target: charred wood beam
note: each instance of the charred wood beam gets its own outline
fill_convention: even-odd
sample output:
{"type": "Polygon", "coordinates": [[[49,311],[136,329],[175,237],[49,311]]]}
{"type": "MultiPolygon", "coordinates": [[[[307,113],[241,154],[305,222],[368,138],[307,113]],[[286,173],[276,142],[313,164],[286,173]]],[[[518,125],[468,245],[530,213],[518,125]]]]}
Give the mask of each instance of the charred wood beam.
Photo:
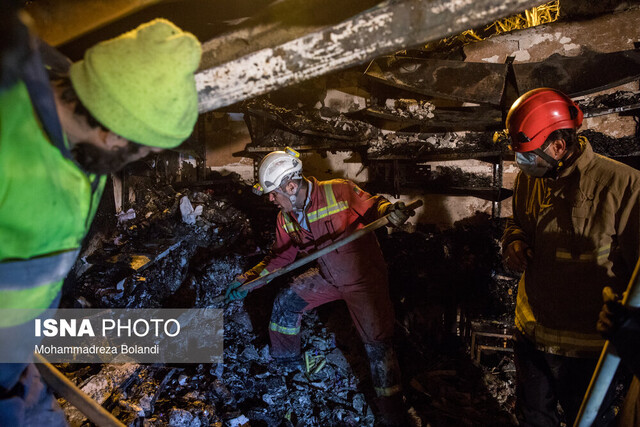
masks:
{"type": "MultiPolygon", "coordinates": [[[[87,379],[84,383],[79,385],[80,389],[98,404],[101,405],[108,399],[110,395],[120,388],[122,383],[138,373],[142,369],[141,365],[133,363],[124,363],[122,364],[116,364],[104,365],[103,369],[97,374],[87,379]]],[[[63,409],[70,425],[74,426],[81,425],[86,419],[84,414],[74,407],[70,403],[63,405],[63,409]]]]}
{"type": "Polygon", "coordinates": [[[611,94],[597,96],[594,98],[586,98],[578,102],[586,117],[593,117],[617,113],[629,113],[633,114],[634,110],[640,109],[640,92],[619,91],[611,94]]]}
{"type": "Polygon", "coordinates": [[[337,25],[270,48],[266,48],[237,59],[199,72],[196,76],[199,99],[199,109],[201,113],[213,110],[333,71],[342,69],[362,63],[374,57],[444,37],[492,22],[496,19],[513,14],[540,4],[540,0],[440,0],[430,1],[409,0],[398,3],[386,2],[337,25]]]}
{"type": "MultiPolygon", "coordinates": [[[[252,53],[258,50],[282,44],[341,22],[378,5],[382,0],[351,0],[347,2],[337,2],[333,0],[259,0],[244,0],[245,4],[249,5],[253,13],[238,15],[235,19],[228,17],[222,22],[229,24],[226,28],[221,28],[221,36],[212,38],[208,37],[200,40],[207,40],[202,44],[203,53],[199,69],[207,69],[239,58],[252,53]],[[261,3],[268,3],[268,6],[260,9],[261,3]]],[[[216,9],[216,16],[220,12],[216,9]]]]}
{"type": "Polygon", "coordinates": [[[93,400],[83,392],[68,379],[42,356],[36,353],[33,357],[37,363],[36,366],[45,381],[54,391],[65,399],[72,405],[80,411],[76,414],[84,414],[99,427],[125,427],[112,414],[107,411],[97,402],[93,400]]]}
{"type": "Polygon", "coordinates": [[[366,72],[366,76],[380,83],[389,85],[404,90],[430,96],[462,102],[471,102],[499,106],[509,65],[494,63],[468,62],[453,60],[415,58],[409,57],[386,56],[377,59],[371,63],[366,72]]]}
{"type": "MultiPolygon", "coordinates": [[[[368,153],[367,156],[368,160],[374,161],[397,160],[411,160],[424,162],[431,161],[442,161],[465,160],[473,159],[482,160],[489,158],[492,159],[503,155],[503,151],[478,151],[476,152],[459,152],[437,153],[423,153],[418,155],[406,154],[384,154],[368,153]]],[[[513,158],[513,153],[509,155],[513,158]]]]}
{"type": "MultiPolygon", "coordinates": [[[[309,144],[291,145],[289,146],[297,151],[327,150],[330,151],[357,151],[367,147],[369,142],[365,141],[357,141],[341,144],[335,140],[319,139],[317,143],[309,144]]],[[[284,145],[275,146],[277,145],[261,146],[247,145],[243,151],[234,153],[234,156],[241,157],[251,157],[257,153],[262,154],[266,154],[274,151],[283,149],[284,145]]]]}
{"type": "MultiPolygon", "coordinates": [[[[499,109],[488,107],[436,107],[432,112],[432,117],[428,118],[404,117],[396,112],[383,109],[377,106],[372,106],[357,114],[392,121],[415,125],[419,125],[422,129],[432,131],[489,131],[502,129],[501,113],[499,109]]],[[[356,112],[351,115],[356,116],[356,112]]]]}
{"type": "Polygon", "coordinates": [[[470,102],[500,106],[507,108],[521,94],[539,87],[550,87],[560,90],[571,97],[586,95],[636,80],[640,77],[640,49],[598,54],[590,52],[582,56],[570,57],[554,54],[543,61],[518,64],[504,64],[395,56],[384,56],[373,61],[366,72],[367,76],[377,82],[415,93],[462,102],[470,102]],[[504,88],[508,93],[503,96],[504,88]]]}

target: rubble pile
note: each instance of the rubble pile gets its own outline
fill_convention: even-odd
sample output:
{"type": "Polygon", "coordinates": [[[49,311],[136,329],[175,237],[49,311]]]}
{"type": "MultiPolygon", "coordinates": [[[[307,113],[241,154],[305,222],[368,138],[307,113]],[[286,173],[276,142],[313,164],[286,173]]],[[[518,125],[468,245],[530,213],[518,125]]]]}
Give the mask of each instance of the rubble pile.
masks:
{"type": "MultiPolygon", "coordinates": [[[[336,334],[329,331],[331,322],[343,323],[348,321],[348,313],[344,312],[325,324],[316,311],[304,316],[302,336],[306,363],[298,369],[283,369],[273,363],[265,343],[266,326],[254,331],[248,309],[254,304],[249,297],[249,303],[237,302],[229,305],[225,311],[225,337],[224,364],[176,365],[142,365],[128,366],[126,378],[118,377],[119,383],[114,384],[111,365],[106,365],[97,373],[88,366],[61,366],[64,372],[127,425],[163,426],[254,425],[294,425],[323,426],[327,425],[372,426],[374,419],[370,399],[361,390],[367,364],[362,351],[351,354],[342,353],[349,345],[337,344],[336,334]],[[86,384],[111,384],[97,390],[86,384]],[[360,370],[356,375],[354,367],[360,370]]],[[[84,420],[70,405],[63,405],[67,415],[74,414],[72,425],[81,425],[84,420]]],[[[218,286],[207,287],[209,296],[218,295],[218,286]]],[[[348,328],[347,334],[355,334],[355,328],[348,328]]]]}
{"type": "MultiPolygon", "coordinates": [[[[265,118],[286,129],[304,135],[310,135],[354,141],[365,141],[378,131],[371,124],[357,120],[351,119],[336,110],[326,107],[303,110],[299,109],[291,109],[274,105],[265,98],[258,98],[245,105],[247,116],[265,118]]],[[[262,136],[252,140],[259,145],[263,145],[262,136]]],[[[251,119],[250,128],[257,128],[251,119]]]]}
{"type": "MultiPolygon", "coordinates": [[[[366,359],[345,307],[325,307],[303,316],[303,346],[306,363],[298,370],[283,369],[274,364],[268,354],[268,346],[260,336],[264,332],[252,329],[246,304],[239,302],[230,305],[225,312],[225,339],[224,364],[176,365],[135,365],[126,368],[126,376],[114,376],[111,365],[104,365],[100,371],[90,370],[90,366],[63,366],[62,370],[86,391],[93,391],[92,395],[127,425],[164,426],[246,425],[291,426],[297,425],[314,426],[338,425],[353,426],[373,426],[375,412],[366,359]],[[88,384],[105,384],[104,378],[116,378],[120,381],[108,387],[86,389],[88,384]]],[[[509,395],[495,377],[503,373],[476,365],[463,353],[444,355],[420,343],[423,353],[417,353],[405,337],[399,336],[396,344],[403,371],[407,402],[423,420],[433,425],[478,425],[478,419],[487,425],[512,425],[511,416],[495,399],[501,398],[508,404],[509,395]]],[[[74,414],[74,425],[82,425],[83,419],[70,405],[63,405],[67,414],[74,414]]]]}
{"type": "Polygon", "coordinates": [[[366,147],[366,141],[348,141],[321,137],[309,135],[303,135],[291,132],[287,130],[275,128],[260,138],[253,141],[260,141],[251,145],[254,147],[267,147],[270,149],[282,149],[287,146],[298,149],[301,147],[310,148],[317,147],[334,151],[352,150],[355,148],[366,147]]]}
{"type": "Polygon", "coordinates": [[[484,371],[483,381],[492,396],[496,401],[500,407],[505,409],[512,413],[515,405],[515,372],[516,370],[512,354],[501,356],[498,363],[493,367],[482,366],[484,371]]]}
{"type": "Polygon", "coordinates": [[[493,177],[489,175],[482,175],[475,173],[467,172],[458,167],[441,166],[430,173],[426,180],[427,184],[435,188],[464,187],[491,187],[493,182],[493,177]]]}
{"type": "Polygon", "coordinates": [[[408,118],[420,120],[426,120],[435,117],[433,112],[436,108],[435,105],[427,101],[411,99],[387,99],[384,106],[383,111],[390,113],[403,118],[408,118]]]}
{"type": "MultiPolygon", "coordinates": [[[[146,365],[60,365],[67,376],[92,394],[127,425],[164,426],[245,425],[374,426],[374,397],[366,355],[344,302],[330,303],[302,316],[303,364],[296,369],[277,366],[269,356],[267,327],[274,295],[288,282],[280,277],[243,300],[226,305],[224,312],[224,363],[191,365],[164,364],[146,365]]],[[[459,310],[472,315],[487,309],[486,301],[494,290],[497,267],[496,226],[484,217],[471,224],[458,224],[454,230],[380,233],[380,242],[389,265],[391,297],[396,307],[397,329],[395,346],[403,369],[403,381],[407,402],[430,425],[477,425],[478,420],[495,425],[511,425],[509,390],[497,377],[504,374],[499,367],[478,365],[469,358],[467,337],[454,331],[460,329],[459,310]]],[[[168,186],[143,192],[130,215],[118,225],[116,234],[107,238],[101,247],[85,258],[86,266],[80,269],[70,303],[104,307],[207,307],[236,275],[260,261],[272,241],[276,210],[257,197],[244,197],[239,184],[225,193],[204,187],[175,190],[168,186]]],[[[499,317],[509,310],[501,300],[486,312],[499,317]]],[[[73,425],[87,423],[76,412],[73,425]]],[[[69,405],[63,405],[69,416],[76,411],[69,405]]]]}
{"type": "Polygon", "coordinates": [[[431,366],[411,379],[410,385],[416,411],[433,426],[476,426],[481,425],[502,426],[517,425],[513,411],[515,394],[511,360],[491,369],[480,367],[464,358],[449,357],[445,358],[431,358],[431,366]]]}
{"type": "MultiPolygon", "coordinates": [[[[202,251],[209,253],[222,252],[237,243],[249,244],[253,242],[242,239],[251,232],[247,216],[233,205],[228,198],[215,196],[211,190],[193,191],[187,188],[179,192],[167,185],[158,189],[149,188],[125,214],[119,216],[115,234],[105,239],[97,250],[81,259],[82,266],[76,269],[77,277],[68,278],[73,283],[76,305],[103,307],[149,308],[166,306],[170,299],[175,302],[176,294],[183,284],[189,286],[188,278],[192,261],[202,251]]],[[[237,266],[238,256],[224,256],[226,264],[237,266]]],[[[184,303],[193,304],[193,299],[184,303]]]]}
{"type": "Polygon", "coordinates": [[[638,137],[630,136],[622,138],[614,138],[602,133],[590,129],[580,132],[580,134],[588,139],[596,153],[609,157],[617,157],[636,156],[640,154],[640,141],[638,137]]]}
{"type": "Polygon", "coordinates": [[[591,111],[598,110],[616,108],[634,105],[640,103],[640,93],[625,91],[617,91],[611,94],[592,96],[586,96],[581,100],[578,103],[583,111],[588,115],[591,111]]]}
{"type": "Polygon", "coordinates": [[[447,132],[435,134],[415,134],[389,133],[377,137],[370,140],[367,153],[371,157],[376,157],[388,155],[401,156],[416,158],[424,154],[434,154],[453,153],[460,154],[473,152],[500,151],[500,148],[495,145],[488,134],[484,133],[460,132],[447,132]]]}

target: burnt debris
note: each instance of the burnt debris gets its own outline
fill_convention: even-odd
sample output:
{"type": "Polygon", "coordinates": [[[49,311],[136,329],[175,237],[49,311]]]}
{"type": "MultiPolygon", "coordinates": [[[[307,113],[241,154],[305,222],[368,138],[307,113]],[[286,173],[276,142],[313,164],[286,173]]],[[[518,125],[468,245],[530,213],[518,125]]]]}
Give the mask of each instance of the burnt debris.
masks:
{"type": "MultiPolygon", "coordinates": [[[[244,301],[229,304],[225,309],[224,363],[192,365],[60,365],[62,371],[127,425],[162,425],[185,426],[216,425],[373,425],[376,411],[366,354],[344,304],[336,302],[312,311],[303,316],[302,337],[305,364],[297,370],[274,366],[268,352],[267,324],[274,296],[287,280],[283,277],[249,295],[244,301]]],[[[397,329],[395,343],[403,371],[403,383],[408,404],[425,421],[437,425],[472,425],[479,419],[491,424],[512,425],[513,395],[509,354],[484,353],[481,365],[470,358],[470,318],[487,317],[479,322],[506,322],[512,314],[515,280],[501,269],[497,247],[500,225],[481,215],[473,223],[459,224],[451,231],[419,230],[415,233],[380,233],[380,241],[389,266],[392,299],[396,307],[397,329]]],[[[147,188],[118,221],[112,236],[102,236],[100,245],[94,242],[91,254],[85,252],[70,281],[75,285],[65,295],[66,305],[105,307],[202,307],[224,292],[226,285],[238,274],[262,259],[272,240],[276,212],[259,198],[248,195],[246,186],[236,179],[227,185],[147,188]]],[[[64,406],[74,426],[88,422],[69,405],[64,406]]]]}

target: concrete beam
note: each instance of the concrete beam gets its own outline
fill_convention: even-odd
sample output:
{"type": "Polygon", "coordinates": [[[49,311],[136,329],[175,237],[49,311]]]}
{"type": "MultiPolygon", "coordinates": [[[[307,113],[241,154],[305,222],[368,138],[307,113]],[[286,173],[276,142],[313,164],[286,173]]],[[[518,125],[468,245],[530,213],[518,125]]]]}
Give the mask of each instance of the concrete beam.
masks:
{"type": "Polygon", "coordinates": [[[400,2],[386,2],[339,24],[276,46],[262,49],[234,60],[200,71],[196,76],[199,99],[199,109],[201,113],[207,112],[328,73],[359,64],[377,56],[414,46],[490,23],[499,18],[517,13],[543,3],[539,0],[437,0],[431,1],[407,0],[400,2]]]}

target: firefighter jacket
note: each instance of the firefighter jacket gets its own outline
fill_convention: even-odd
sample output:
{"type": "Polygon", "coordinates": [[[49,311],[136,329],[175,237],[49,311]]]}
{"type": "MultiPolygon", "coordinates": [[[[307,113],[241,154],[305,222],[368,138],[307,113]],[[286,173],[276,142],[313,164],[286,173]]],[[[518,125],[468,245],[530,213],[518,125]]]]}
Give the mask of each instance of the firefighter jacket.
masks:
{"type": "Polygon", "coordinates": [[[532,178],[520,172],[514,185],[513,216],[508,219],[502,240],[503,250],[513,241],[521,240],[527,243],[534,252],[519,283],[515,317],[516,327],[542,351],[566,356],[590,357],[599,355],[604,341],[595,328],[602,302],[602,288],[609,285],[619,294],[625,290],[637,260],[640,246],[640,172],[628,166],[594,153],[588,141],[581,137],[582,154],[555,179],[532,178]]]}
{"type": "MultiPolygon", "coordinates": [[[[20,81],[0,92],[0,309],[18,308],[47,309],[59,294],[65,276],[73,263],[96,210],[106,178],[86,174],[51,141],[36,113],[25,81],[20,81]]],[[[14,326],[30,319],[17,316],[0,316],[0,327],[14,326]]],[[[36,312],[29,310],[31,316],[37,316],[36,312]]]]}
{"type": "MultiPolygon", "coordinates": [[[[239,277],[240,281],[250,280],[286,266],[295,261],[298,256],[302,257],[321,249],[361,228],[384,215],[391,203],[380,196],[373,196],[361,189],[351,181],[340,179],[321,182],[310,176],[311,188],[310,202],[304,210],[310,232],[300,226],[294,217],[281,211],[277,216],[276,238],[269,255],[260,263],[239,277]]],[[[384,265],[384,259],[375,234],[369,233],[319,258],[318,263],[322,275],[330,282],[337,286],[358,283],[384,265]]]]}

